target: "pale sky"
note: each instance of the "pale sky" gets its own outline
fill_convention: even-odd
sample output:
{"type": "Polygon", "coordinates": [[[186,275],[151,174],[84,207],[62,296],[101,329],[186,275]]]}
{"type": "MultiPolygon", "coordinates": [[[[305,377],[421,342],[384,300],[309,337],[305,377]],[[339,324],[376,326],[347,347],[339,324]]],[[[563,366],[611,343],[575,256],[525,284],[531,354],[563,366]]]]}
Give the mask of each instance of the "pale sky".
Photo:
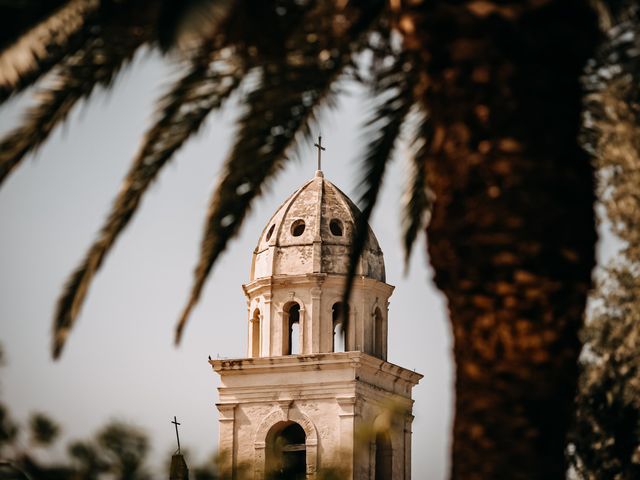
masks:
{"type": "MultiPolygon", "coordinates": [[[[64,440],[88,437],[109,419],[118,418],[144,427],[155,447],[150,460],[154,467],[162,467],[176,444],[171,420],[175,414],[181,423],[181,444],[198,455],[189,462],[193,466],[217,448],[217,377],[207,362],[207,356],[240,357],[246,356],[247,312],[241,284],[248,281],[251,255],[263,227],[281,202],[315,173],[315,153],[307,146],[299,161],[291,162],[256,206],[236,239],[214,269],[178,349],[173,347],[173,328],[188,294],[197,257],[207,202],[232,140],[233,122],[239,111],[230,104],[225,111],[212,115],[203,130],[183,148],[150,191],[96,278],[60,361],[50,360],[50,329],[55,302],[68,275],[76,267],[101,225],[151,117],[153,102],[176,72],[154,54],[144,54],[121,76],[111,93],[94,93],[89,106],[83,105],[37,154],[26,161],[0,189],[0,336],[9,364],[0,372],[1,396],[18,419],[26,420],[29,412],[44,411],[64,426],[64,440]]],[[[405,159],[399,154],[390,169],[371,225],[385,254],[387,282],[396,286],[389,312],[389,361],[425,375],[414,391],[413,478],[442,480],[447,475],[453,385],[450,332],[441,294],[433,287],[423,236],[418,240],[408,276],[403,275],[400,221],[400,198],[404,188],[405,159]]],[[[361,126],[367,107],[364,92],[352,90],[342,98],[338,109],[325,115],[320,127],[327,150],[323,157],[324,175],[357,202],[358,158],[364,144],[361,126]]],[[[15,126],[30,98],[26,94],[0,109],[0,133],[15,126]]]]}
{"type": "MultiPolygon", "coordinates": [[[[224,112],[212,115],[205,127],[177,156],[145,198],[143,204],[95,280],[60,362],[51,362],[49,351],[52,312],[64,281],[84,254],[107,213],[151,115],[153,101],[176,73],[156,56],[146,54],[120,78],[112,92],[95,94],[89,106],[82,106],[34,157],[28,159],[0,190],[0,293],[0,337],[9,361],[2,373],[2,396],[18,418],[25,419],[30,411],[44,411],[63,424],[66,438],[87,437],[109,418],[123,419],[143,426],[150,435],[154,446],[153,464],[161,465],[175,444],[172,415],[180,419],[182,443],[201,458],[211,453],[217,446],[217,376],[207,363],[207,356],[245,357],[247,329],[246,304],[240,285],[248,281],[251,253],[264,226],[279,204],[315,172],[315,152],[304,148],[301,161],[291,162],[248,218],[241,233],[215,268],[178,349],[172,346],[174,324],[185,301],[197,256],[207,201],[232,139],[233,121],[239,110],[230,105],[224,112]]],[[[389,173],[372,225],[385,255],[388,282],[397,287],[391,299],[389,327],[389,361],[426,375],[415,391],[414,470],[417,478],[445,478],[452,383],[449,333],[440,295],[434,290],[426,264],[424,239],[419,240],[409,276],[403,277],[399,219],[400,196],[404,187],[404,159],[399,156],[389,173]]],[[[353,198],[358,176],[358,155],[364,145],[361,126],[367,106],[360,91],[344,97],[338,110],[325,115],[320,128],[327,148],[323,167],[326,177],[353,198]]],[[[0,110],[0,131],[12,129],[30,98],[27,94],[0,110]]]]}

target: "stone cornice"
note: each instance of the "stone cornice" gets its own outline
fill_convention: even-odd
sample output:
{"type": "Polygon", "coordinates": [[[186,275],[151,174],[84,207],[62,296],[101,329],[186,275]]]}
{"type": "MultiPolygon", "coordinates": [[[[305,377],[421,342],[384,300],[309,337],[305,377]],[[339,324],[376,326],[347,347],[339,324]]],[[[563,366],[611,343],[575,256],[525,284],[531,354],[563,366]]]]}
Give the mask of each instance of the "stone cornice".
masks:
{"type": "MultiPolygon", "coordinates": [[[[343,289],[346,279],[346,275],[319,273],[309,273],[311,274],[289,275],[275,275],[268,277],[259,278],[249,283],[241,285],[246,296],[250,297],[271,292],[273,287],[283,287],[308,286],[311,284],[326,287],[337,286],[343,289]]],[[[373,291],[377,291],[389,297],[395,288],[395,287],[389,284],[373,279],[367,277],[357,276],[354,280],[354,288],[361,287],[373,291]]]]}
{"type": "Polygon", "coordinates": [[[274,357],[265,357],[230,359],[217,359],[209,361],[215,371],[222,375],[246,375],[256,373],[264,374],[274,372],[278,373],[292,371],[324,370],[353,368],[356,376],[359,369],[372,374],[387,376],[415,385],[422,379],[423,375],[359,351],[350,352],[326,353],[307,355],[294,355],[274,357]]]}

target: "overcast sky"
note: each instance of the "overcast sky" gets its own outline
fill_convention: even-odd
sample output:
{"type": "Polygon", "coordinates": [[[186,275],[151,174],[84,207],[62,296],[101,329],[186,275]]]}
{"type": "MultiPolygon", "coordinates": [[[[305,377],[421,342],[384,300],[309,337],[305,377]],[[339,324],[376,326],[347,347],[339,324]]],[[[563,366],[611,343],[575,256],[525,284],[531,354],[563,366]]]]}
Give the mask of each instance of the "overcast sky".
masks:
{"type": "MultiPolygon", "coordinates": [[[[0,337],[9,363],[0,373],[1,396],[19,419],[26,419],[29,412],[44,411],[63,424],[65,439],[88,437],[108,419],[117,418],[142,426],[150,435],[154,447],[152,463],[160,467],[175,447],[174,428],[169,422],[175,414],[181,422],[181,443],[197,454],[191,465],[211,454],[217,446],[217,377],[207,362],[207,356],[242,357],[246,355],[247,322],[245,299],[240,286],[248,281],[251,254],[268,219],[282,201],[315,173],[315,154],[309,146],[303,149],[300,161],[291,162],[264,197],[259,200],[238,236],[215,268],[178,349],[172,347],[174,325],[187,297],[198,252],[206,206],[232,138],[233,122],[239,111],[232,105],[212,116],[199,134],[182,149],[145,198],[140,209],[94,281],[79,320],[71,334],[61,360],[53,363],[49,351],[52,312],[64,281],[83,256],[104,219],[151,116],[153,102],[177,72],[154,55],[140,55],[111,91],[93,95],[89,105],[76,109],[64,128],[57,130],[49,142],[14,173],[0,191],[0,337]]],[[[424,374],[424,378],[414,390],[413,477],[438,480],[446,478],[452,400],[451,340],[442,297],[434,288],[426,259],[424,238],[419,239],[408,276],[403,275],[400,235],[400,199],[404,186],[405,160],[400,152],[388,173],[372,224],[385,256],[388,282],[396,286],[389,312],[389,361],[424,374]]],[[[364,93],[350,88],[337,109],[325,115],[320,127],[327,150],[322,158],[325,176],[356,201],[359,154],[364,144],[361,126],[367,107],[364,93]]],[[[30,98],[26,94],[0,110],[0,132],[5,132],[15,126],[30,98]]]]}

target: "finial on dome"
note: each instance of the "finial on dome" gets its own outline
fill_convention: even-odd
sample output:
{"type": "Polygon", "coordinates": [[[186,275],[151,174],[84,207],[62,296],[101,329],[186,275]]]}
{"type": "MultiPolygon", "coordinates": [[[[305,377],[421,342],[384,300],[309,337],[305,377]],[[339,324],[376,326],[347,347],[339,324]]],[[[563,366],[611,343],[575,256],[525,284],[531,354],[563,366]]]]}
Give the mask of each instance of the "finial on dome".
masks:
{"type": "Polygon", "coordinates": [[[316,170],[315,175],[315,177],[319,177],[324,178],[324,175],[322,171],[320,170],[316,170]]]}
{"type": "MultiPolygon", "coordinates": [[[[326,150],[326,148],[322,146],[321,140],[322,138],[320,134],[318,137],[318,142],[313,145],[318,148],[318,162],[317,171],[321,173],[321,152],[326,150]]],[[[318,176],[317,174],[316,172],[316,176],[318,176]]]]}

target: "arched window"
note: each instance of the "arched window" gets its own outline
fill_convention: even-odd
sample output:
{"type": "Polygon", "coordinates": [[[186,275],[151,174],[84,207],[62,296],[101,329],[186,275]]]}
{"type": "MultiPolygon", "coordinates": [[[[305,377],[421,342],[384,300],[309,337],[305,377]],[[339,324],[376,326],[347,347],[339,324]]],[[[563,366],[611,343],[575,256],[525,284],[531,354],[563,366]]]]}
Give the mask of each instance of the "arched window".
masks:
{"type": "Polygon", "coordinates": [[[338,302],[333,305],[332,310],[333,344],[333,352],[343,352],[347,351],[347,338],[344,319],[349,317],[349,307],[343,309],[342,302],[338,302]]]}
{"type": "Polygon", "coordinates": [[[251,357],[260,357],[260,338],[261,334],[260,313],[259,309],[255,309],[252,316],[250,328],[251,328],[251,357]]]}
{"type": "Polygon", "coordinates": [[[382,314],[379,308],[376,308],[374,314],[374,356],[381,358],[383,358],[384,354],[384,322],[382,314]]]}
{"type": "Polygon", "coordinates": [[[300,305],[294,302],[291,302],[284,307],[284,325],[286,329],[284,338],[285,342],[283,351],[285,355],[294,355],[300,353],[300,305]]]}
{"type": "Polygon", "coordinates": [[[392,478],[392,456],[393,454],[390,439],[388,434],[384,432],[379,432],[376,434],[375,455],[375,480],[387,480],[392,478]]]}
{"type": "Polygon", "coordinates": [[[302,480],[306,478],[306,436],[302,427],[297,423],[290,421],[285,422],[279,422],[273,426],[267,435],[265,444],[266,452],[266,479],[271,480],[302,480]]]}

